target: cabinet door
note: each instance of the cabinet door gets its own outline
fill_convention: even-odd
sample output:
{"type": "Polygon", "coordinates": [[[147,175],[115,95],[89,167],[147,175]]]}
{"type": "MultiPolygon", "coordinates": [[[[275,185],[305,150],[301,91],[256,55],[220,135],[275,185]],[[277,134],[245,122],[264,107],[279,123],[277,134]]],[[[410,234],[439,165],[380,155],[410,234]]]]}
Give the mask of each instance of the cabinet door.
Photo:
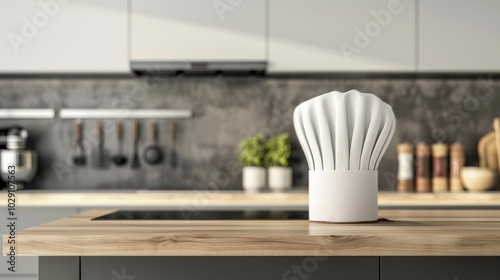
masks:
{"type": "Polygon", "coordinates": [[[424,279],[429,280],[474,280],[478,279],[485,280],[495,280],[499,279],[500,271],[500,257],[381,257],[380,272],[380,280],[420,280],[424,279]]]}
{"type": "Polygon", "coordinates": [[[269,54],[270,72],[327,72],[350,71],[415,71],[415,1],[381,0],[355,0],[351,1],[329,0],[271,0],[269,4],[269,54]]]}
{"type": "Polygon", "coordinates": [[[265,39],[266,23],[266,0],[254,0],[248,1],[236,0],[132,0],[131,35],[131,60],[136,61],[249,61],[255,60],[262,61],[266,59],[266,43],[265,39]]]}
{"type": "MultiPolygon", "coordinates": [[[[35,208],[19,206],[16,211],[17,221],[17,232],[24,229],[73,215],[77,213],[77,208],[35,208]]],[[[0,260],[0,280],[7,275],[12,276],[26,274],[27,277],[30,274],[34,275],[38,274],[38,257],[17,257],[17,273],[11,273],[7,270],[8,266],[7,262],[7,257],[1,255],[0,260]]],[[[3,224],[7,223],[8,214],[4,203],[0,209],[0,218],[3,224]]],[[[7,229],[4,225],[0,231],[2,235],[7,234],[7,229]]],[[[1,246],[3,243],[3,237],[0,244],[1,246]]]]}
{"type": "Polygon", "coordinates": [[[120,73],[129,72],[128,52],[127,15],[127,0],[60,0],[42,1],[20,0],[0,0],[0,32],[3,38],[0,42],[0,73],[120,73]]]}
{"type": "Polygon", "coordinates": [[[81,257],[81,280],[109,279],[117,275],[128,276],[128,279],[144,279],[153,280],[176,279],[194,279],[215,280],[226,279],[253,280],[257,279],[262,280],[287,279],[292,280],[302,279],[319,280],[351,280],[355,279],[372,280],[379,280],[379,257],[321,257],[317,256],[291,257],[274,257],[257,256],[253,257],[81,257]]]}
{"type": "Polygon", "coordinates": [[[500,49],[500,16],[500,1],[494,0],[442,0],[438,1],[428,0],[420,0],[419,5],[419,70],[424,71],[498,71],[500,67],[500,57],[497,53],[500,49]]]}

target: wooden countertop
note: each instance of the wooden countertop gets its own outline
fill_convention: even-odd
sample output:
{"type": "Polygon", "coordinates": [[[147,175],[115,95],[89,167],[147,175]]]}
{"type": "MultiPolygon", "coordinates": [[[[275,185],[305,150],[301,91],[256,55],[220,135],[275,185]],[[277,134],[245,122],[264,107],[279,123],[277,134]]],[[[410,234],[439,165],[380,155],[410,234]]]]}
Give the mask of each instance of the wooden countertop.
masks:
{"type": "Polygon", "coordinates": [[[464,207],[466,208],[471,207],[479,207],[500,209],[500,192],[472,192],[450,193],[408,193],[386,192],[381,192],[378,196],[378,201],[379,207],[387,208],[392,207],[414,207],[418,208],[433,207],[459,207],[457,208],[464,207]]]}
{"type": "MultiPolygon", "coordinates": [[[[65,207],[88,208],[134,209],[138,208],[143,209],[168,209],[172,210],[187,209],[195,210],[232,209],[248,209],[307,210],[308,206],[308,197],[307,192],[265,193],[248,193],[240,191],[218,191],[220,192],[192,190],[194,191],[145,191],[115,192],[111,191],[105,192],[100,191],[96,192],[25,192],[21,191],[17,193],[19,207],[65,207]]],[[[6,192],[0,195],[0,201],[7,201],[6,192]]]]}
{"type": "MultiPolygon", "coordinates": [[[[194,190],[196,191],[128,191],[119,192],[107,191],[85,192],[75,192],[38,191],[34,192],[24,191],[17,192],[18,198],[17,202],[19,207],[68,207],[87,208],[132,209],[136,208],[145,209],[163,209],[196,208],[200,210],[223,209],[245,209],[308,210],[308,195],[306,191],[298,191],[282,193],[247,193],[240,191],[225,191],[215,192],[194,190]]],[[[500,192],[472,193],[425,193],[427,194],[383,192],[379,194],[379,208],[406,208],[413,207],[418,208],[433,207],[468,208],[472,207],[481,208],[495,208],[500,209],[500,192]]],[[[1,192],[0,201],[7,201],[6,192],[1,192]]]]}
{"type": "MultiPolygon", "coordinates": [[[[311,222],[304,220],[287,220],[279,221],[261,220],[165,221],[122,221],[91,221],[92,218],[112,212],[111,210],[94,210],[18,232],[16,237],[17,255],[22,256],[296,256],[317,255],[340,256],[500,256],[500,210],[380,210],[378,216],[392,220],[374,223],[352,224],[332,224],[311,222]]],[[[4,256],[8,248],[7,236],[4,236],[4,256]]]]}

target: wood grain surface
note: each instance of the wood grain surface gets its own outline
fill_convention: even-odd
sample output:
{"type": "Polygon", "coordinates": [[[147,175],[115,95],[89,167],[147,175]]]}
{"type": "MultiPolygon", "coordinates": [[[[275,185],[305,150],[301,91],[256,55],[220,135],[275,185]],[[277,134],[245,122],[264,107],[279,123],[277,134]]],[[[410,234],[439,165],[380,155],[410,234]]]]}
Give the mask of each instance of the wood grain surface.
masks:
{"type": "MultiPolygon", "coordinates": [[[[259,193],[246,193],[242,191],[222,191],[195,190],[191,191],[133,191],[115,192],[111,191],[83,192],[58,192],[54,191],[46,192],[25,192],[21,191],[17,192],[18,202],[18,206],[23,207],[86,207],[103,209],[107,208],[150,209],[168,209],[177,210],[181,208],[205,210],[216,209],[300,209],[307,210],[308,204],[308,197],[307,192],[302,191],[298,192],[276,193],[267,192],[259,193]]],[[[0,193],[0,201],[7,201],[6,193],[0,193]]]]}
{"type": "MultiPolygon", "coordinates": [[[[112,212],[112,210],[92,210],[74,216],[24,230],[17,233],[17,254],[23,256],[294,256],[317,255],[340,256],[500,256],[500,210],[379,210],[379,217],[389,219],[374,223],[352,224],[332,224],[311,222],[304,220],[262,220],[162,221],[131,220],[113,221],[91,221],[92,218],[112,212]]],[[[4,255],[8,245],[4,241],[4,255]]]]}
{"type": "MultiPolygon", "coordinates": [[[[18,192],[18,206],[23,207],[72,207],[109,208],[122,208],[161,209],[197,208],[201,210],[218,209],[273,209],[308,210],[308,195],[306,191],[298,191],[283,193],[249,193],[234,191],[224,191],[216,192],[195,190],[182,192],[176,191],[106,192],[58,192],[54,191],[46,192],[18,192]]],[[[472,193],[406,193],[384,192],[378,195],[379,207],[479,207],[500,208],[500,192],[472,193]]],[[[7,201],[5,193],[0,193],[0,201],[7,201]]]]}

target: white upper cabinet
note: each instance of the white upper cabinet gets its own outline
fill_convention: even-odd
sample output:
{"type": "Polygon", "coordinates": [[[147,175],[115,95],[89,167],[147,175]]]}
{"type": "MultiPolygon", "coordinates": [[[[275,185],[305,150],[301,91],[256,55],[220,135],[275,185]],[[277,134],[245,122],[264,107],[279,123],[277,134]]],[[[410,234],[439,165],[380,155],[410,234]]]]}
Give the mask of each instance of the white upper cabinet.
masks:
{"type": "Polygon", "coordinates": [[[127,0],[45,0],[41,1],[25,0],[0,0],[0,33],[3,37],[0,41],[0,73],[116,73],[129,72],[128,53],[127,14],[127,0]]]}
{"type": "Polygon", "coordinates": [[[266,57],[266,0],[253,0],[249,1],[239,0],[131,0],[132,5],[131,28],[131,61],[223,61],[264,61],[266,57]]]}
{"type": "Polygon", "coordinates": [[[269,72],[317,72],[366,71],[415,71],[415,1],[397,0],[354,0],[350,1],[332,0],[269,0],[269,72]]]}
{"type": "Polygon", "coordinates": [[[419,71],[437,71],[498,71],[500,67],[500,0],[420,0],[419,21],[419,71]]]}

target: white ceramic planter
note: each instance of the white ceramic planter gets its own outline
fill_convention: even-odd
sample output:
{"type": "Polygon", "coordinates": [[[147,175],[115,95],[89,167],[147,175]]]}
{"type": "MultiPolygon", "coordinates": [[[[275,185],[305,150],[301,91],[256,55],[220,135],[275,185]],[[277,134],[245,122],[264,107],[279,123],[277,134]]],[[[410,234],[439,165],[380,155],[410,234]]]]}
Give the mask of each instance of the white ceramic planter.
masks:
{"type": "Polygon", "coordinates": [[[269,167],[268,170],[268,185],[271,190],[278,191],[289,189],[291,188],[292,184],[292,168],[290,167],[269,167]]]}
{"type": "Polygon", "coordinates": [[[242,176],[243,182],[243,189],[247,191],[257,191],[266,187],[266,168],[262,167],[243,167],[242,172],[243,172],[242,176]]]}
{"type": "Polygon", "coordinates": [[[319,170],[315,171],[309,171],[309,220],[314,221],[341,223],[369,222],[378,220],[378,172],[370,170],[347,170],[343,171],[337,170],[319,170]]]}

